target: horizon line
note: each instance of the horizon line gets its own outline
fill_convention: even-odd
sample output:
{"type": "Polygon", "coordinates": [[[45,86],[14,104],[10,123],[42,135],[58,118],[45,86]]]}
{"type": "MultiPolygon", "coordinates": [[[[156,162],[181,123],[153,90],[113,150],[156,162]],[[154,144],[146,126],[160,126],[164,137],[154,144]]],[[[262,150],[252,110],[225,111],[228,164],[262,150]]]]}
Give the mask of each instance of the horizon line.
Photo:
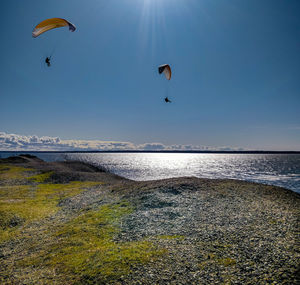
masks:
{"type": "Polygon", "coordinates": [[[224,154],[300,154],[300,151],[284,151],[280,150],[276,151],[262,150],[236,150],[238,151],[231,150],[225,151],[227,150],[83,150],[61,151],[50,150],[44,151],[27,151],[21,150],[15,151],[9,150],[11,151],[4,151],[0,150],[0,152],[5,153],[16,153],[20,154],[25,153],[214,153],[219,154],[217,153],[224,154]]]}

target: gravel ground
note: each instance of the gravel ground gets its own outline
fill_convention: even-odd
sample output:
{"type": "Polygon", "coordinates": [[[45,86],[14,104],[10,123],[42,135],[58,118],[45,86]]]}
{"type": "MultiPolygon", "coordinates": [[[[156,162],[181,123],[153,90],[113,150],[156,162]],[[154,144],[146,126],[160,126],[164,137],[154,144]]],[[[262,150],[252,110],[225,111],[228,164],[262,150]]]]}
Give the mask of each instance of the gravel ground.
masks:
{"type": "MultiPolygon", "coordinates": [[[[145,268],[146,277],[159,284],[200,284],[220,284],[224,283],[243,284],[297,284],[296,273],[299,263],[299,247],[297,247],[297,230],[299,233],[299,195],[290,191],[281,188],[252,183],[229,180],[208,180],[193,178],[180,178],[159,181],[139,183],[126,195],[127,199],[132,199],[137,210],[123,221],[122,228],[119,238],[127,240],[136,240],[149,237],[167,236],[157,240],[162,247],[168,248],[169,256],[159,264],[145,268]],[[171,235],[179,238],[172,239],[171,235]]],[[[138,280],[138,276],[133,273],[131,281],[138,280]]]]}
{"type": "MultiPolygon", "coordinates": [[[[278,187],[233,180],[213,180],[188,177],[142,182],[134,182],[79,162],[64,162],[46,163],[34,157],[27,156],[3,160],[2,163],[9,163],[26,167],[34,168],[38,171],[55,171],[51,178],[51,183],[66,183],[72,181],[104,181],[101,185],[92,187],[76,196],[62,200],[59,204],[60,211],[44,220],[38,221],[22,229],[22,238],[11,240],[0,245],[0,272],[2,276],[3,284],[59,284],[60,272],[48,273],[47,278],[30,279],[21,269],[16,267],[16,260],[20,260],[35,251],[43,250],[43,247],[35,246],[41,238],[47,239],[42,233],[58,224],[66,223],[79,213],[110,203],[126,200],[132,204],[135,210],[123,218],[119,226],[120,230],[114,237],[116,242],[128,242],[146,240],[165,250],[165,254],[151,262],[143,264],[132,264],[130,273],[110,282],[114,284],[299,284],[298,274],[299,270],[299,215],[300,195],[289,190],[278,187]]],[[[31,269],[42,275],[42,268],[31,269]]],[[[105,284],[98,279],[91,284],[105,284]]]]}

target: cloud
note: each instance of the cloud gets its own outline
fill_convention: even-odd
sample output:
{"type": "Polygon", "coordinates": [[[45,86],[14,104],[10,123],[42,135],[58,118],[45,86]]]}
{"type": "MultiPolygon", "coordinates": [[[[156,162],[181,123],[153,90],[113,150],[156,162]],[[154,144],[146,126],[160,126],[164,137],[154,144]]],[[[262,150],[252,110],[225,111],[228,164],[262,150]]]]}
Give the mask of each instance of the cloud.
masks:
{"type": "Polygon", "coordinates": [[[66,147],[58,137],[50,137],[46,136],[42,137],[38,137],[34,135],[32,136],[28,136],[13,134],[8,134],[4,132],[0,132],[0,150],[50,150],[53,148],[61,148],[66,147]]]}
{"type": "Polygon", "coordinates": [[[164,144],[160,143],[145,143],[147,144],[142,144],[138,146],[140,148],[138,149],[145,150],[166,150],[167,148],[164,144]]]}
{"type": "Polygon", "coordinates": [[[244,150],[240,148],[224,147],[215,148],[215,147],[188,145],[165,145],[159,142],[155,143],[135,144],[131,142],[102,141],[98,140],[62,140],[57,137],[51,137],[47,136],[39,137],[35,135],[28,135],[8,134],[4,132],[0,132],[0,151],[104,151],[113,150],[117,151],[128,150],[146,150],[146,151],[181,150],[244,150]]]}

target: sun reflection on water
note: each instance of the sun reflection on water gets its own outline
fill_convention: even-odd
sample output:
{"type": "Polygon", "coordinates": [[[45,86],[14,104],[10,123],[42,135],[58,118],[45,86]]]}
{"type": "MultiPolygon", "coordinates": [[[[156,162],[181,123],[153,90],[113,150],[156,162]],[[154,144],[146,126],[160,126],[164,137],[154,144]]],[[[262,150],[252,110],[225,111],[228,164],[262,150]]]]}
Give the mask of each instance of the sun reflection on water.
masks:
{"type": "MultiPolygon", "coordinates": [[[[97,166],[103,166],[112,172],[121,176],[137,181],[163,179],[168,178],[188,176],[193,176],[201,178],[224,179],[224,178],[245,180],[281,186],[295,191],[300,193],[300,154],[223,154],[183,153],[50,153],[32,153],[42,159],[48,161],[54,161],[67,159],[78,160],[93,164],[97,166]]],[[[1,157],[7,157],[13,155],[12,153],[1,153],[1,157]]]]}
{"type": "Polygon", "coordinates": [[[68,154],[69,158],[76,159],[80,159],[98,165],[103,165],[113,172],[127,178],[140,181],[145,180],[151,180],[187,176],[193,176],[201,178],[213,178],[224,179],[224,178],[245,180],[277,185],[292,189],[300,192],[300,155],[286,155],[276,154],[272,155],[260,154],[210,154],[188,153],[93,153],[88,154],[68,154]]]}

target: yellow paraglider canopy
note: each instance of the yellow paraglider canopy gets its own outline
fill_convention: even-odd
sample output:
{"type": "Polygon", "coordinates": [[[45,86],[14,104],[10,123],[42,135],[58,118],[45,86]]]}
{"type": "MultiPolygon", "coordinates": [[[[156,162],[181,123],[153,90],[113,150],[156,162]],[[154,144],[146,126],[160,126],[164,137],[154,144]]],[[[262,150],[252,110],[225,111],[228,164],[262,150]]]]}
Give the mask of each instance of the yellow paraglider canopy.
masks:
{"type": "Polygon", "coordinates": [[[70,31],[74,32],[76,29],[76,28],[73,24],[66,20],[61,18],[50,18],[52,19],[47,19],[39,23],[34,29],[32,33],[32,36],[35,38],[42,34],[43,33],[49,30],[56,28],[68,26],[70,31]]]}

